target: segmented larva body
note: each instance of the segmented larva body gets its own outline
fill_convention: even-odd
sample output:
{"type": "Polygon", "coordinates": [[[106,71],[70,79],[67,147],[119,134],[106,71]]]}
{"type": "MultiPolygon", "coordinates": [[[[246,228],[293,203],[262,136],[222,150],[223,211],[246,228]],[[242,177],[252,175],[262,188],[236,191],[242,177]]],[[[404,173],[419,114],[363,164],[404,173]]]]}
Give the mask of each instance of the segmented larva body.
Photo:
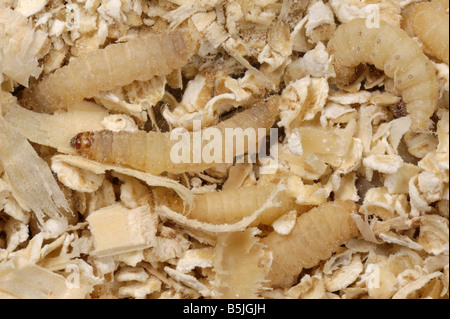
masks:
{"type": "MultiPolygon", "coordinates": [[[[201,158],[199,162],[194,162],[192,155],[189,162],[174,163],[171,158],[171,149],[180,141],[176,140],[171,140],[170,133],[147,132],[143,131],[132,132],[124,131],[115,132],[107,130],[93,132],[83,132],[74,137],[71,142],[72,147],[79,150],[81,154],[91,159],[104,163],[130,167],[142,171],[157,175],[166,172],[178,174],[184,172],[201,171],[225,162],[218,163],[214,162],[208,163],[201,158]]],[[[241,128],[244,130],[248,128],[252,128],[256,130],[259,128],[269,129],[274,123],[277,112],[277,106],[274,99],[265,103],[261,103],[236,115],[231,118],[220,123],[214,127],[218,129],[222,132],[227,128],[241,128]]],[[[192,141],[194,133],[190,133],[190,151],[193,151],[192,141]]],[[[237,153],[233,149],[233,155],[242,155],[237,153]]],[[[243,151],[248,150],[244,146],[243,151]]]]}
{"type": "Polygon", "coordinates": [[[157,75],[167,75],[174,69],[181,68],[196,51],[197,43],[187,31],[177,30],[161,34],[152,33],[133,39],[128,42],[109,45],[105,48],[96,50],[83,57],[72,60],[68,65],[57,70],[52,74],[45,78],[35,86],[25,91],[23,99],[25,104],[37,111],[51,112],[87,98],[93,97],[100,92],[110,90],[118,86],[130,84],[135,80],[146,81],[157,75]]]}
{"type": "Polygon", "coordinates": [[[353,201],[336,201],[324,203],[299,216],[293,229],[288,235],[281,235],[275,232],[271,233],[266,237],[261,240],[273,254],[273,261],[268,278],[274,286],[290,284],[295,277],[301,272],[303,268],[307,269],[315,266],[322,260],[326,260],[344,243],[349,239],[358,235],[358,230],[351,216],[351,212],[355,212],[359,209],[353,201]]]}
{"type": "MultiPolygon", "coordinates": [[[[195,197],[194,204],[188,216],[189,218],[212,224],[233,224],[252,214],[263,206],[270,197],[273,191],[275,191],[276,185],[253,185],[246,187],[216,192],[206,193],[195,197]]],[[[264,210],[254,223],[255,225],[260,223],[269,225],[282,215],[293,210],[305,210],[304,206],[297,205],[294,198],[288,195],[288,191],[279,191],[274,198],[275,205],[264,210]]]]}
{"type": "Polygon", "coordinates": [[[334,57],[334,65],[337,76],[336,83],[340,85],[347,85],[353,76],[355,68],[362,63],[372,64],[378,69],[383,70],[387,76],[394,79],[396,88],[402,95],[403,100],[407,106],[407,112],[411,115],[412,129],[425,129],[429,119],[436,109],[439,90],[434,68],[417,44],[401,29],[381,21],[379,28],[367,28],[365,19],[356,19],[338,27],[335,33],[328,43],[328,50],[334,57]]]}
{"type": "Polygon", "coordinates": [[[448,8],[448,1],[435,1],[429,2],[421,2],[413,6],[403,17],[403,25],[411,30],[414,36],[417,36],[423,44],[429,54],[448,64],[449,62],[449,16],[446,11],[448,8]]]}

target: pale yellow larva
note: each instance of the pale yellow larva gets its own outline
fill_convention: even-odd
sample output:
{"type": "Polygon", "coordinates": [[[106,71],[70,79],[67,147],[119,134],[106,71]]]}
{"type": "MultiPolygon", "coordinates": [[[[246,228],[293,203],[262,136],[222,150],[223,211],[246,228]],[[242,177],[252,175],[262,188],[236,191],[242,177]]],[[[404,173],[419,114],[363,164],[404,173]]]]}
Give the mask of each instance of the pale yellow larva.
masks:
{"type": "MultiPolygon", "coordinates": [[[[251,215],[262,207],[270,197],[275,190],[276,185],[254,185],[246,187],[216,192],[206,193],[195,197],[194,204],[188,216],[189,218],[212,224],[233,224],[251,215]]],[[[307,209],[306,206],[302,206],[295,203],[295,198],[289,195],[287,191],[279,191],[273,199],[274,205],[264,210],[258,217],[254,224],[264,224],[269,225],[282,215],[290,211],[295,210],[299,212],[303,212],[307,209]]]]}
{"type": "Polygon", "coordinates": [[[426,129],[428,121],[435,111],[439,94],[439,90],[434,68],[432,64],[422,51],[420,47],[409,37],[407,33],[398,27],[390,25],[381,21],[379,27],[367,28],[365,19],[356,19],[347,23],[340,25],[328,43],[328,50],[333,56],[336,75],[336,84],[346,85],[351,79],[357,66],[362,63],[372,64],[378,69],[383,70],[387,76],[394,79],[396,88],[402,95],[403,100],[407,106],[407,112],[411,115],[412,129],[426,129]]]}
{"type": "MultiPolygon", "coordinates": [[[[143,131],[131,132],[124,131],[116,132],[104,130],[96,132],[83,132],[74,137],[71,142],[72,147],[78,149],[82,155],[94,160],[105,163],[129,167],[156,175],[166,172],[178,174],[185,172],[202,171],[214,166],[223,164],[225,160],[217,162],[207,162],[202,159],[197,163],[190,157],[191,161],[175,163],[171,160],[171,150],[179,140],[171,140],[170,133],[147,132],[143,131]]],[[[278,98],[272,98],[240,113],[214,126],[222,133],[228,128],[239,128],[243,130],[248,128],[257,130],[261,128],[268,129],[274,124],[277,113],[278,107],[276,102],[278,98]]],[[[193,133],[189,133],[189,138],[192,146],[193,133]]],[[[234,156],[239,155],[236,150],[232,150],[234,156]]],[[[246,152],[248,145],[244,145],[243,151],[246,152]]],[[[190,147],[191,153],[194,148],[190,147]]],[[[226,145],[225,141],[221,144],[226,145]]]]}
{"type": "Polygon", "coordinates": [[[131,40],[125,43],[112,44],[103,49],[96,50],[83,57],[72,60],[68,65],[57,70],[29,89],[25,90],[22,100],[25,105],[37,111],[44,112],[52,112],[84,99],[92,97],[100,92],[110,90],[118,86],[130,84],[135,80],[144,81],[148,80],[155,76],[167,75],[174,69],[182,67],[196,51],[197,43],[194,37],[188,32],[184,30],[177,30],[161,34],[151,33],[131,40]]]}
{"type": "Polygon", "coordinates": [[[448,6],[449,0],[437,1],[436,0],[431,2],[421,2],[415,5],[403,15],[403,19],[402,23],[405,28],[409,28],[411,31],[413,36],[417,36],[424,46],[427,53],[441,61],[449,64],[449,21],[448,6]]]}
{"type": "Polygon", "coordinates": [[[299,216],[293,229],[288,235],[283,235],[273,232],[261,240],[272,253],[273,259],[268,278],[273,286],[282,286],[291,284],[297,275],[299,275],[303,268],[307,269],[315,266],[322,260],[326,260],[347,240],[358,235],[358,229],[350,214],[357,212],[358,208],[354,202],[350,201],[336,201],[324,203],[299,216]]]}

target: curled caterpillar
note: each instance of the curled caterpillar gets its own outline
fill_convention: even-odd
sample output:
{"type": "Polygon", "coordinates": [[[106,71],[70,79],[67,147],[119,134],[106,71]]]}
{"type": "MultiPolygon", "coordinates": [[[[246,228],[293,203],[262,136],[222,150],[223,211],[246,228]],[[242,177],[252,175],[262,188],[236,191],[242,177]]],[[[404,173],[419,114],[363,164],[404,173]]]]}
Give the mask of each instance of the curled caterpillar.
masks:
{"type": "Polygon", "coordinates": [[[414,5],[404,14],[402,23],[405,30],[410,31],[412,36],[417,36],[423,44],[427,53],[448,64],[449,62],[449,15],[445,12],[448,7],[448,0],[440,1],[436,1],[429,2],[421,2],[414,5]]]}
{"type": "MultiPolygon", "coordinates": [[[[142,131],[132,132],[123,131],[117,132],[104,130],[95,132],[82,132],[76,135],[71,141],[71,146],[88,158],[104,163],[130,167],[142,171],[157,175],[165,172],[177,174],[188,171],[202,171],[214,166],[225,163],[226,150],[222,149],[222,156],[220,161],[205,161],[203,157],[198,161],[193,160],[191,154],[195,152],[193,144],[194,133],[188,133],[186,148],[191,151],[186,162],[174,163],[172,154],[173,148],[180,142],[171,138],[171,133],[149,132],[142,131]]],[[[264,103],[260,103],[214,126],[220,133],[220,137],[226,134],[226,129],[238,128],[243,130],[250,129],[257,130],[261,128],[268,129],[273,125],[277,114],[277,98],[273,98],[264,103]]],[[[239,150],[235,148],[229,151],[233,157],[245,154],[250,144],[260,142],[249,137],[246,144],[239,150]]],[[[222,138],[221,147],[231,145],[235,147],[238,143],[228,143],[222,138]]],[[[207,140],[203,140],[200,153],[207,143],[207,140]]]]}
{"type": "Polygon", "coordinates": [[[355,68],[362,63],[373,64],[377,69],[384,70],[385,74],[394,79],[396,88],[401,92],[403,100],[407,106],[407,112],[411,115],[412,129],[425,129],[429,119],[435,111],[439,94],[439,90],[434,68],[417,44],[409,37],[407,33],[398,27],[393,26],[381,21],[379,28],[367,28],[365,19],[355,19],[338,27],[335,33],[328,43],[328,51],[334,55],[334,63],[336,74],[336,82],[339,86],[348,84],[353,76],[355,68]]]}
{"type": "Polygon", "coordinates": [[[83,57],[73,60],[66,66],[59,69],[29,89],[25,90],[21,101],[28,107],[41,112],[51,112],[87,98],[92,97],[100,92],[110,90],[118,86],[130,84],[135,80],[146,81],[157,75],[167,75],[174,69],[182,67],[195,52],[197,44],[192,34],[186,31],[175,30],[164,34],[151,33],[131,40],[129,42],[110,45],[103,49],[96,50],[83,57]]]}
{"type": "Polygon", "coordinates": [[[351,216],[351,212],[356,212],[358,208],[354,202],[350,201],[336,201],[324,203],[299,216],[293,229],[288,235],[283,235],[273,232],[261,240],[273,254],[273,262],[269,273],[268,278],[274,286],[282,286],[292,283],[292,280],[301,272],[303,268],[307,269],[315,266],[322,260],[326,260],[347,240],[358,235],[358,230],[351,216]]]}

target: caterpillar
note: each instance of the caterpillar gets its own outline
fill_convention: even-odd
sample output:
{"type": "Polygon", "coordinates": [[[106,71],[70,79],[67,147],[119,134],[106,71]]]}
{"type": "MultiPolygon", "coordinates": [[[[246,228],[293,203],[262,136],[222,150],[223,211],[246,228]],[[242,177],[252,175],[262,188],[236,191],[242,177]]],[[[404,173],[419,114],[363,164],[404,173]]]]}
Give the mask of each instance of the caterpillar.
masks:
{"type": "Polygon", "coordinates": [[[327,49],[334,57],[334,65],[336,73],[336,84],[346,86],[353,76],[355,68],[362,63],[368,63],[373,65],[378,69],[383,70],[387,76],[393,78],[397,89],[402,95],[403,100],[407,106],[407,111],[411,117],[411,128],[415,130],[426,129],[428,121],[435,111],[439,94],[439,90],[434,68],[417,44],[409,37],[407,33],[398,27],[390,25],[380,20],[380,28],[367,28],[365,19],[356,19],[339,26],[328,44],[327,49]]]}
{"type": "Polygon", "coordinates": [[[184,30],[176,30],[162,34],[152,33],[132,39],[125,43],[112,44],[103,49],[96,50],[82,57],[70,61],[68,65],[64,66],[42,80],[37,84],[24,91],[22,101],[24,105],[36,111],[50,113],[74,103],[94,96],[100,92],[110,90],[118,86],[130,84],[135,80],[144,81],[148,80],[155,76],[168,75],[172,70],[182,67],[196,51],[197,43],[193,34],[184,30]]]}
{"type": "Polygon", "coordinates": [[[409,29],[413,36],[417,36],[423,44],[426,50],[426,52],[449,65],[449,16],[447,12],[449,1],[447,0],[435,0],[431,2],[421,2],[414,5],[404,14],[402,23],[405,30],[409,29]]]}
{"type": "MultiPolygon", "coordinates": [[[[172,162],[172,149],[179,142],[171,138],[171,133],[136,131],[138,132],[115,132],[107,130],[93,132],[82,132],[76,135],[71,141],[71,146],[88,158],[104,163],[125,166],[156,175],[166,172],[176,174],[186,172],[202,171],[214,166],[225,163],[224,156],[219,162],[206,162],[203,157],[198,163],[191,160],[184,162],[176,163],[172,162]]],[[[227,128],[233,129],[238,128],[243,130],[264,128],[266,130],[272,126],[276,118],[278,107],[276,101],[279,100],[275,97],[269,99],[241,112],[230,118],[214,126],[222,136],[227,128]]],[[[234,157],[246,153],[251,142],[257,143],[258,141],[249,138],[240,153],[235,149],[231,150],[234,157]]],[[[193,141],[194,133],[189,133],[190,148],[193,152],[193,141]]],[[[223,137],[221,145],[225,146],[230,145],[223,137]]],[[[202,148],[207,143],[203,141],[202,148]]],[[[238,143],[232,143],[233,147],[238,143]]],[[[227,153],[223,150],[223,156],[227,153]]]]}
{"type": "MultiPolygon", "coordinates": [[[[195,197],[193,206],[187,217],[211,224],[232,224],[250,215],[262,207],[271,194],[275,189],[276,185],[253,185],[247,187],[203,194],[195,197]]],[[[290,196],[286,191],[281,191],[275,196],[274,201],[277,205],[264,210],[255,223],[259,223],[269,225],[282,215],[290,211],[295,210],[302,212],[306,206],[300,206],[295,203],[295,198],[290,196]]]]}
{"type": "Polygon", "coordinates": [[[358,235],[358,230],[351,216],[351,212],[355,212],[359,209],[353,201],[335,201],[324,203],[297,217],[296,223],[292,231],[287,235],[281,235],[273,231],[267,236],[261,239],[262,243],[267,246],[267,250],[272,252],[273,259],[270,271],[267,278],[273,286],[281,286],[292,283],[293,279],[301,272],[303,268],[307,269],[315,266],[322,260],[326,260],[347,240],[358,235]]]}

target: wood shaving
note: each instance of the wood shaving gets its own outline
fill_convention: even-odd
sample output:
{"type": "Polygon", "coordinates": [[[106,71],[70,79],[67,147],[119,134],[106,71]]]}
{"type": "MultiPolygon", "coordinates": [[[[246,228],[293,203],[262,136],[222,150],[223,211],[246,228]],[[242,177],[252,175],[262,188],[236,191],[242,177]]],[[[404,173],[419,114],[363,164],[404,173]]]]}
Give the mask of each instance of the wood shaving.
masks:
{"type": "MultiPolygon", "coordinates": [[[[167,0],[153,1],[131,0],[7,0],[0,3],[0,298],[30,298],[211,299],[215,298],[332,299],[449,299],[449,75],[448,57],[438,57],[417,23],[408,22],[408,15],[416,5],[445,5],[445,1],[401,0],[268,0],[264,1],[230,0],[167,0]],[[221,125],[264,101],[270,101],[272,119],[266,128],[266,155],[245,153],[228,163],[216,163],[204,171],[176,170],[153,175],[123,164],[105,164],[83,156],[75,143],[89,143],[90,132],[127,132],[131,143],[106,144],[97,151],[99,161],[109,147],[118,155],[131,159],[144,157],[137,133],[167,134],[180,131],[193,135],[201,131],[221,125]],[[361,22],[376,23],[378,18],[383,27],[402,34],[412,48],[401,48],[406,52],[417,52],[435,82],[425,98],[435,108],[422,116],[419,104],[412,116],[407,104],[416,96],[414,77],[426,68],[409,62],[399,68],[411,67],[411,78],[400,69],[390,78],[389,65],[361,65],[348,71],[339,64],[339,55],[330,45],[342,26],[361,22]],[[141,47],[141,39],[152,36],[162,40],[150,51],[163,62],[149,68],[110,58],[106,52],[115,47],[125,56],[145,57],[129,48],[141,47]],[[95,90],[81,101],[89,79],[95,82],[95,90]],[[277,150],[275,164],[266,161],[269,151],[277,150]],[[173,52],[173,47],[186,48],[190,52],[173,52]],[[401,80],[412,84],[401,92],[401,80]],[[52,105],[38,104],[51,96],[52,105]],[[86,76],[86,83],[69,82],[86,76]],[[277,138],[268,135],[271,124],[277,138]],[[72,91],[62,88],[66,79],[72,91]],[[141,72],[159,75],[141,77],[141,72]],[[67,105],[57,102],[62,95],[67,105]],[[63,81],[53,75],[64,74],[63,81]]],[[[375,64],[384,53],[373,43],[373,52],[360,47],[347,48],[350,65],[371,54],[375,64]]],[[[149,145],[148,152],[157,153],[164,145],[149,145]]],[[[355,43],[346,38],[333,46],[338,47],[355,43]]],[[[431,88],[428,82],[418,84],[416,90],[431,88]]],[[[448,9],[438,17],[448,22],[448,9]]],[[[385,32],[378,41],[391,40],[385,32]]]]}

